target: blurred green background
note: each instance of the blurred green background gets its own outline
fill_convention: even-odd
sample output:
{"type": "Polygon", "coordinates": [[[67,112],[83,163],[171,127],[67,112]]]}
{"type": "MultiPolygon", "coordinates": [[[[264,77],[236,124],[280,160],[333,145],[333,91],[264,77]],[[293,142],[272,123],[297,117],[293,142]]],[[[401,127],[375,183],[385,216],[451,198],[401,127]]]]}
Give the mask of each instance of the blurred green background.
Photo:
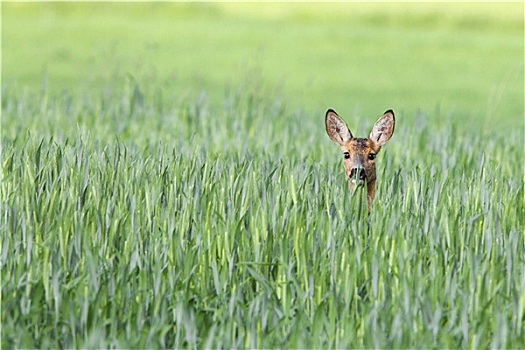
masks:
{"type": "Polygon", "coordinates": [[[168,104],[182,96],[196,96],[204,92],[212,104],[222,105],[225,89],[252,84],[279,94],[289,108],[303,111],[308,117],[322,119],[327,108],[334,108],[346,119],[364,116],[368,122],[359,130],[363,133],[384,110],[391,108],[407,122],[414,122],[422,112],[438,125],[450,122],[450,117],[463,120],[465,129],[481,130],[485,134],[523,127],[524,111],[523,68],[524,58],[523,3],[174,3],[2,3],[2,89],[21,94],[36,94],[44,88],[47,94],[60,94],[66,91],[73,96],[97,96],[96,92],[119,87],[132,79],[141,89],[146,99],[160,99],[168,104]]]}

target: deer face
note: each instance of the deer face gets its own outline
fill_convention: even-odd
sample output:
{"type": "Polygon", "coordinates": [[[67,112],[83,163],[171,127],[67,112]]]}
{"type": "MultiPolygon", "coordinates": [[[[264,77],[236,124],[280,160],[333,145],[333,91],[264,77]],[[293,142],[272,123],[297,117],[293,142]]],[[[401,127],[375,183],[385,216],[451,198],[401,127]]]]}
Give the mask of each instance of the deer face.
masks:
{"type": "Polygon", "coordinates": [[[349,181],[349,187],[352,191],[357,188],[362,187],[366,184],[368,195],[368,205],[370,211],[370,206],[375,193],[376,173],[375,162],[382,145],[390,139],[394,131],[395,119],[393,111],[389,110],[382,115],[376,122],[370,133],[368,138],[354,138],[352,134],[344,121],[338,116],[336,112],[330,109],[326,114],[326,130],[329,137],[340,146],[343,154],[343,161],[346,177],[349,181]]]}
{"type": "Polygon", "coordinates": [[[340,147],[343,153],[343,163],[346,175],[349,181],[350,188],[364,186],[365,182],[374,182],[376,179],[375,162],[375,158],[380,149],[377,143],[365,138],[351,138],[345,145],[340,147]]]}

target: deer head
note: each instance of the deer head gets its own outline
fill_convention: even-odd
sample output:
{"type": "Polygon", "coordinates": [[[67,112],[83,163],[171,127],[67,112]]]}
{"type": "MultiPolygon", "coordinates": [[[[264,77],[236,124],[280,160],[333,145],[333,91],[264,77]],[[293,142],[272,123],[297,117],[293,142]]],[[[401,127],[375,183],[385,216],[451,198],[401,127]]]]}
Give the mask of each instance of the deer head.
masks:
{"type": "Polygon", "coordinates": [[[386,111],[376,122],[367,138],[354,138],[350,130],[346,124],[337,114],[334,110],[330,109],[326,112],[325,120],[327,133],[331,140],[339,145],[343,153],[343,161],[346,177],[349,181],[349,188],[353,191],[360,187],[367,186],[367,196],[368,210],[370,211],[372,201],[375,195],[376,173],[375,162],[382,145],[390,139],[394,132],[395,120],[394,112],[391,110],[386,111]]]}

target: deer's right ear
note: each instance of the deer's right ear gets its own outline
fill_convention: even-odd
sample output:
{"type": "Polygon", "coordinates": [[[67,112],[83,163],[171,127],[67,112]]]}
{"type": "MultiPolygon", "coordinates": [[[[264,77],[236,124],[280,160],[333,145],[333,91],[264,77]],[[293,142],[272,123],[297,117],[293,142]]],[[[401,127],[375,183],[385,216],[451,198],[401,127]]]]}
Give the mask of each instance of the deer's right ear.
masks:
{"type": "Polygon", "coordinates": [[[376,122],[372,129],[370,133],[369,138],[375,142],[380,146],[387,142],[392,136],[394,132],[395,122],[395,118],[393,110],[387,110],[376,122]]]}
{"type": "Polygon", "coordinates": [[[331,140],[335,142],[340,145],[343,145],[353,137],[349,129],[346,124],[337,114],[334,110],[330,109],[326,113],[325,121],[326,125],[326,131],[331,140]]]}

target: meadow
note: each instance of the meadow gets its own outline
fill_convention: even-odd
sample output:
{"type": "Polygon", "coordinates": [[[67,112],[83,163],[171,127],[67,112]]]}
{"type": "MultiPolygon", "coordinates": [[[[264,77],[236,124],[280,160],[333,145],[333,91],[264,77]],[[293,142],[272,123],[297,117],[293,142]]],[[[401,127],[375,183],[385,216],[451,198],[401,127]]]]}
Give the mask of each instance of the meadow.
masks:
{"type": "Polygon", "coordinates": [[[525,342],[525,228],[523,66],[523,4],[384,4],[134,4],[2,3],[2,147],[0,264],[1,270],[1,347],[11,348],[520,348],[525,342]],[[391,107],[396,113],[396,132],[377,157],[378,187],[370,216],[363,197],[348,195],[339,151],[324,132],[324,111],[335,107],[357,136],[365,136],[380,114],[391,107]]]}

